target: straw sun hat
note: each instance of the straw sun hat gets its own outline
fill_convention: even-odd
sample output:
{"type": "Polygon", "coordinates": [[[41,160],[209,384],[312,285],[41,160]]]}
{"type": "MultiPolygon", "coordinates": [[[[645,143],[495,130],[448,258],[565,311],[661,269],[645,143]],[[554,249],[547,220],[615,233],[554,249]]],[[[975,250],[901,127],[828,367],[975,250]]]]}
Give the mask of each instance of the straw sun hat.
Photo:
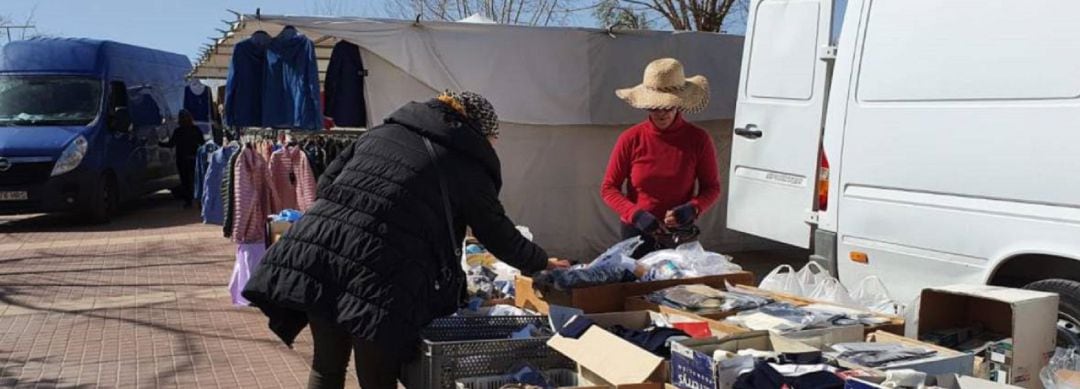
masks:
{"type": "Polygon", "coordinates": [[[639,109],[664,109],[677,108],[688,113],[694,113],[699,112],[705,108],[709,101],[709,87],[707,79],[700,75],[686,78],[682,64],[677,60],[670,58],[663,58],[651,62],[644,71],[643,83],[632,88],[615,90],[616,95],[633,107],[639,109]]]}

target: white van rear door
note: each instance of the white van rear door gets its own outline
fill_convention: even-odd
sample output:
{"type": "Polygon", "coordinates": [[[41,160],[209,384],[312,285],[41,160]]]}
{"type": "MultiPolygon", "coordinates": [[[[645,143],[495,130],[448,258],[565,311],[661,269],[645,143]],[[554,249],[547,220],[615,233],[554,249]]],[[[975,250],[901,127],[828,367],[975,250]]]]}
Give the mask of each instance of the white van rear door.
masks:
{"type": "Polygon", "coordinates": [[[728,208],[728,228],[805,248],[809,246],[810,230],[807,220],[813,213],[813,202],[829,65],[822,57],[826,55],[831,30],[832,0],[752,0],[748,20],[733,139],[728,208]]]}

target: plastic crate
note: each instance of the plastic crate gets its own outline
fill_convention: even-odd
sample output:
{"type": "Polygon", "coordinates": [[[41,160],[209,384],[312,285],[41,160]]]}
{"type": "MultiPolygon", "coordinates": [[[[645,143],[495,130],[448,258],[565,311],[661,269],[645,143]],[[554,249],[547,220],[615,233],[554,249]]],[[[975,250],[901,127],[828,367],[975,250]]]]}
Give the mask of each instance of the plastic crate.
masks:
{"type": "Polygon", "coordinates": [[[527,362],[540,370],[575,369],[575,363],[546,345],[548,338],[509,339],[511,334],[530,324],[540,327],[548,325],[547,316],[495,317],[470,317],[454,316],[437,319],[421,332],[420,356],[405,366],[403,373],[403,382],[408,388],[415,389],[440,388],[453,389],[457,380],[461,378],[503,375],[518,362],[527,362]]]}
{"type": "MultiPolygon", "coordinates": [[[[503,375],[498,376],[476,377],[458,379],[456,385],[456,389],[499,389],[504,385],[513,383],[507,376],[503,375]]],[[[559,387],[578,386],[577,373],[573,370],[565,369],[546,370],[544,373],[553,384],[559,387]]]]}

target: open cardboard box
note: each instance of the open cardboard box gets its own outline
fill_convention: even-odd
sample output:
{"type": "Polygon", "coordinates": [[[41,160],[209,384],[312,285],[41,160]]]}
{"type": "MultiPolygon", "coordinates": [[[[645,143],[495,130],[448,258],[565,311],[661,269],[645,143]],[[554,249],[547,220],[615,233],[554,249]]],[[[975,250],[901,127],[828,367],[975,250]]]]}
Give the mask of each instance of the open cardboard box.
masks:
{"type": "MultiPolygon", "coordinates": [[[[933,357],[910,361],[900,362],[878,367],[866,367],[843,360],[838,360],[839,366],[851,369],[866,370],[877,370],[881,371],[903,369],[910,369],[920,371],[930,375],[949,375],[956,374],[968,376],[972,374],[974,363],[974,355],[960,352],[882,331],[878,331],[868,336],[866,341],[873,343],[892,343],[917,348],[931,349],[937,352],[933,357]]],[[[825,345],[830,346],[835,343],[825,345]]]]}
{"type": "MultiPolygon", "coordinates": [[[[699,339],[676,342],[672,347],[671,373],[672,383],[679,389],[728,389],[736,376],[728,373],[725,378],[723,372],[732,369],[737,372],[739,366],[753,365],[753,359],[748,357],[738,358],[717,362],[712,358],[715,351],[722,350],[734,353],[744,349],[752,349],[760,351],[774,351],[799,354],[806,353],[820,354],[820,349],[782,336],[763,331],[754,331],[717,339],[699,339]]],[[[857,329],[856,334],[861,338],[861,329],[857,329]]]]}
{"type": "MultiPolygon", "coordinates": [[[[1019,387],[994,382],[968,376],[952,375],[938,376],[936,386],[946,389],[1018,389],[1019,387]]],[[[885,381],[885,377],[857,377],[848,379],[845,385],[845,389],[891,389],[881,385],[885,381]]]]}
{"type": "Polygon", "coordinates": [[[1011,384],[1027,388],[1042,388],[1038,374],[1053,353],[1055,347],[1057,316],[1059,297],[1055,294],[1035,291],[980,285],[954,285],[927,289],[922,292],[919,308],[918,334],[920,338],[933,331],[968,327],[978,325],[987,331],[1005,336],[1012,339],[1011,350],[1005,344],[1002,350],[992,350],[988,356],[991,366],[990,373],[996,377],[998,382],[1011,384]]]}
{"type": "Polygon", "coordinates": [[[579,383],[584,386],[594,385],[609,386],[651,383],[660,385],[667,381],[667,363],[664,359],[617,336],[605,329],[617,325],[632,329],[644,329],[652,325],[650,313],[645,311],[591,314],[584,315],[596,324],[586,330],[582,336],[577,339],[568,338],[557,334],[547,342],[550,347],[575,361],[579,366],[579,383]]]}
{"type": "Polygon", "coordinates": [[[554,304],[582,309],[586,313],[620,312],[624,310],[625,301],[628,296],[638,296],[674,286],[688,284],[703,284],[721,290],[725,290],[725,283],[745,285],[752,285],[756,280],[751,272],[737,272],[732,274],[662,281],[620,283],[573,289],[568,291],[561,291],[534,284],[532,278],[518,275],[515,279],[515,304],[519,307],[546,314],[549,312],[549,304],[554,304]]]}

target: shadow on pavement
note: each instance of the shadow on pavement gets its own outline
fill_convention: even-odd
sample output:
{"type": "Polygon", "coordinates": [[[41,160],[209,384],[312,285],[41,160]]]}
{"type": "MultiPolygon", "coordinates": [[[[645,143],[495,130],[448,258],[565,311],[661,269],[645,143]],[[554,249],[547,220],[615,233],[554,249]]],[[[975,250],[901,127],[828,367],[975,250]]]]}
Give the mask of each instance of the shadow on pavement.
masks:
{"type": "Polygon", "coordinates": [[[91,224],[77,215],[67,214],[43,214],[6,216],[0,217],[0,233],[57,232],[109,232],[142,229],[156,229],[201,223],[199,208],[183,209],[182,203],[166,192],[160,192],[130,202],[124,205],[122,210],[110,223],[98,225],[91,224]]]}

